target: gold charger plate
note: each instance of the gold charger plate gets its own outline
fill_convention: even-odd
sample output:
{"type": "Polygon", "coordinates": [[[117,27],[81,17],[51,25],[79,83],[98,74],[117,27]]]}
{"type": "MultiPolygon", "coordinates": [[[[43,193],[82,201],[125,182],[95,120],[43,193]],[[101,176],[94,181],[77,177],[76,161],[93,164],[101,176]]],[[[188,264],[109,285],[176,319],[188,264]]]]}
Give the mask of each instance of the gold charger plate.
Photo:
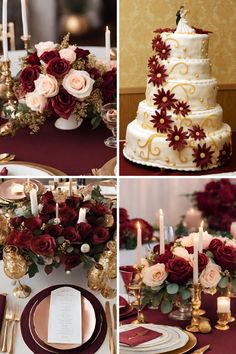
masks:
{"type": "MultiPolygon", "coordinates": [[[[0,161],[0,166],[9,165],[20,165],[28,167],[34,167],[39,170],[48,174],[51,176],[66,176],[66,174],[58,169],[57,169],[53,167],[41,164],[33,163],[33,162],[15,161],[11,161],[6,163],[2,162],[2,164],[0,161]]],[[[8,177],[12,177],[10,176],[5,176],[8,177]]],[[[43,176],[42,177],[43,179],[43,176]]]]}

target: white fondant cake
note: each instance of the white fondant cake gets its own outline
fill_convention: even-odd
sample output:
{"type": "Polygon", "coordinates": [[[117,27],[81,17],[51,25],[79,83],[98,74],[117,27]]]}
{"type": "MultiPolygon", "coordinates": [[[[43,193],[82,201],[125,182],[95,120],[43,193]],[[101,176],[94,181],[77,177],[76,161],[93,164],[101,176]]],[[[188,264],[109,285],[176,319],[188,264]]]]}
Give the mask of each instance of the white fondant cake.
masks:
{"type": "Polygon", "coordinates": [[[182,170],[201,170],[216,167],[228,161],[231,154],[231,128],[222,122],[223,113],[221,107],[216,103],[217,89],[217,80],[211,76],[211,65],[208,56],[208,46],[209,38],[208,33],[199,30],[194,33],[174,33],[174,31],[168,31],[157,30],[152,43],[154,54],[148,61],[149,72],[147,82],[146,99],[139,103],[136,119],[128,125],[124,150],[124,155],[127,159],[140,164],[158,167],[182,170]]]}

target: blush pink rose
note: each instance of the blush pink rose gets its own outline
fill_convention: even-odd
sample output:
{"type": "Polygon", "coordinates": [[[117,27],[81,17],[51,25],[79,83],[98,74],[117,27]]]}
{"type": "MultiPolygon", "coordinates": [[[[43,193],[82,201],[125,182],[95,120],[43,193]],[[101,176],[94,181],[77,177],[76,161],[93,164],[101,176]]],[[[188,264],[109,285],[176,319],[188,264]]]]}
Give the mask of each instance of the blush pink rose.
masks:
{"type": "Polygon", "coordinates": [[[143,283],[148,286],[151,287],[161,286],[166,279],[168,275],[165,269],[165,264],[161,263],[158,263],[154,265],[143,270],[143,283]]]}
{"type": "Polygon", "coordinates": [[[57,48],[57,44],[53,43],[55,42],[49,41],[45,41],[47,42],[39,42],[39,43],[35,45],[35,49],[36,47],[38,57],[39,57],[45,52],[49,52],[55,50],[57,48]]]}
{"type": "Polygon", "coordinates": [[[61,49],[59,52],[61,59],[65,59],[66,60],[72,64],[76,59],[77,57],[75,51],[76,47],[74,46],[70,46],[67,48],[61,49]]]}
{"type": "Polygon", "coordinates": [[[83,99],[87,97],[91,94],[93,87],[94,82],[95,82],[86,71],[71,69],[68,74],[64,77],[63,82],[62,84],[66,91],[68,92],[73,96],[79,99],[83,99]]]}
{"type": "Polygon", "coordinates": [[[57,95],[59,91],[59,88],[58,83],[55,77],[48,75],[46,75],[40,74],[38,79],[34,82],[35,84],[35,91],[36,91],[40,94],[48,98],[53,97],[57,95]]]}
{"type": "Polygon", "coordinates": [[[46,105],[47,101],[46,97],[45,97],[37,92],[36,91],[32,91],[34,92],[27,93],[25,97],[25,101],[27,106],[33,111],[39,112],[42,113],[46,105]]]}

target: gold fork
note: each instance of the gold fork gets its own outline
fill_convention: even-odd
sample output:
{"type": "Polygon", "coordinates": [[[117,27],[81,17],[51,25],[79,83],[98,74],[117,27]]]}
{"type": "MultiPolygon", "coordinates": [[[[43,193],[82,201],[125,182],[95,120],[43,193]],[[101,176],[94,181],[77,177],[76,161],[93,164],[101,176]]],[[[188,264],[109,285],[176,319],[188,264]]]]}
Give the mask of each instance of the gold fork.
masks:
{"type": "Polygon", "coordinates": [[[7,307],[6,313],[5,316],[5,323],[3,339],[2,346],[2,352],[7,352],[7,343],[8,333],[8,329],[9,323],[13,320],[14,316],[14,313],[11,307],[7,307]]]}
{"type": "Polygon", "coordinates": [[[10,344],[9,354],[13,354],[14,348],[14,342],[16,330],[16,323],[20,321],[21,313],[19,307],[17,306],[15,310],[15,312],[13,322],[11,335],[10,344]]]}

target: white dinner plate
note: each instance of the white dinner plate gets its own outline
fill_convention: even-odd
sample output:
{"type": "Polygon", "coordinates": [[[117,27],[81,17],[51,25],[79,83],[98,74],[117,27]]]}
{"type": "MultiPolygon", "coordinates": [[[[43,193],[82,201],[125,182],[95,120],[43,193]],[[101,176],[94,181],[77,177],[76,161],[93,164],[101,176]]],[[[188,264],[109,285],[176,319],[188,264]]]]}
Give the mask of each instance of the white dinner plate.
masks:
{"type": "Polygon", "coordinates": [[[55,172],[54,173],[54,169],[46,166],[34,163],[22,162],[8,162],[6,163],[1,163],[0,166],[0,170],[4,167],[6,167],[8,171],[8,173],[7,177],[17,176],[21,176],[42,177],[47,177],[55,175],[62,175],[64,174],[62,172],[59,174],[60,171],[55,170],[55,172]]]}

